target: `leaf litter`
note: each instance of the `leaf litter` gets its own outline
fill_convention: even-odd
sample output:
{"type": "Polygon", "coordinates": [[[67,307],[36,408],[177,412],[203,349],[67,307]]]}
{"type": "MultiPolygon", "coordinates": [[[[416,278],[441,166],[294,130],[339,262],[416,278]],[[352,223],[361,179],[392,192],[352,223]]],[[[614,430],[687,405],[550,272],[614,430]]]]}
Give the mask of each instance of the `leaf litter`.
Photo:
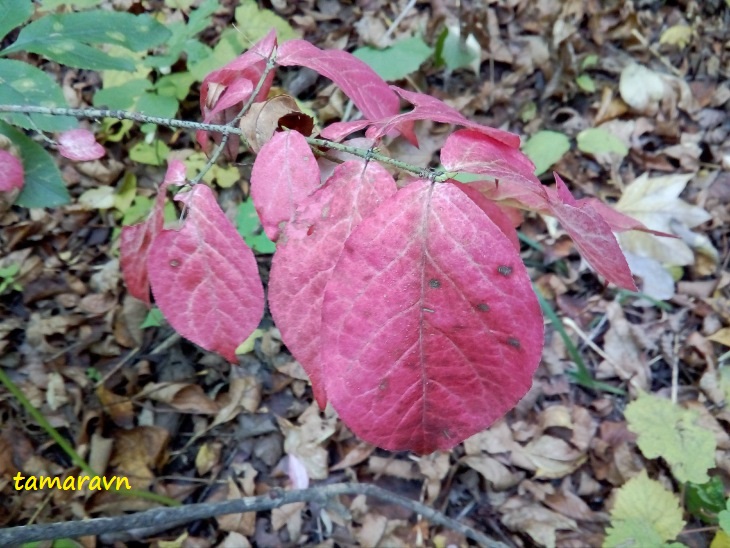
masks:
{"type": "MultiPolygon", "coordinates": [[[[639,219],[652,229],[679,236],[671,240],[633,231],[617,235],[621,248],[653,263],[639,275],[643,290],[662,278],[669,310],[603,285],[577,257],[559,225],[549,234],[539,216],[528,215],[522,227],[522,257],[528,261],[536,287],[551,287],[558,316],[573,321],[581,332],[567,330],[580,358],[601,378],[630,393],[625,398],[568,383],[576,359],[551,325],[546,328],[547,350],[530,392],[514,411],[450,452],[421,457],[384,451],[364,444],[329,412],[316,409],[307,380],[267,319],[260,339],[232,365],[171,336],[167,327],[140,330],[140,309],[115,277],[98,284],[99,267],[116,268],[113,233],[120,225],[108,195],[87,194],[97,188],[121,189],[118,168],[106,157],[95,167],[61,163],[75,205],[49,210],[21,210],[0,206],[3,284],[0,329],[1,364],[33,404],[105,474],[128,474],[137,484],[188,502],[230,499],[303,484],[357,478],[423,500],[514,546],[612,546],[625,540],[709,545],[716,531],[697,531],[704,525],[697,516],[680,511],[676,455],[645,448],[628,411],[644,398],[659,398],[670,415],[713,434],[716,451],[703,453],[703,473],[729,481],[728,412],[720,405],[730,394],[727,329],[730,324],[730,278],[727,274],[729,203],[726,111],[730,95],[722,57],[723,23],[710,6],[692,4],[694,27],[688,27],[679,6],[647,1],[624,7],[573,2],[512,2],[484,8],[465,4],[461,14],[467,32],[479,42],[480,77],[469,67],[446,72],[427,59],[407,84],[444,99],[468,118],[530,137],[549,130],[565,135],[554,154],[542,153],[541,163],[561,172],[574,196],[616,200],[616,209],[639,219]],[[587,70],[596,86],[592,93],[577,81],[587,70]],[[615,138],[585,143],[599,129],[615,138]],[[596,68],[585,68],[588,56],[598,56],[596,68]]],[[[157,535],[199,545],[289,545],[322,540],[321,533],[344,545],[387,546],[437,545],[446,538],[455,545],[467,545],[463,538],[413,518],[398,507],[360,498],[342,500],[350,516],[332,507],[290,507],[271,514],[238,514],[157,535]]],[[[79,473],[9,396],[3,398],[0,448],[4,505],[14,511],[0,512],[1,526],[33,519],[40,523],[140,509],[147,504],[104,493],[18,493],[7,479],[19,471],[46,475],[79,473]]],[[[343,29],[352,29],[350,46],[365,46],[389,24],[378,13],[399,16],[390,3],[332,8],[328,2],[272,3],[273,9],[310,42],[324,49],[342,43],[343,29]],[[363,17],[373,28],[354,25],[363,17]]],[[[460,18],[451,4],[434,2],[409,10],[393,33],[394,42],[418,35],[431,47],[446,27],[430,23],[431,10],[450,26],[460,18]]],[[[161,175],[124,160],[138,178],[138,196],[153,200],[161,175]]],[[[319,80],[307,93],[307,102],[317,112],[330,98],[331,91],[319,80]]],[[[356,107],[394,111],[396,93],[382,91],[382,104],[363,96],[356,107]]],[[[243,183],[225,191],[239,198],[248,191],[243,183]]],[[[433,139],[440,138],[438,125],[428,126],[433,139]]],[[[259,266],[267,273],[270,265],[259,255],[259,266]]],[[[138,294],[149,296],[143,279],[138,294]]],[[[241,167],[247,185],[251,168],[241,167]]]]}

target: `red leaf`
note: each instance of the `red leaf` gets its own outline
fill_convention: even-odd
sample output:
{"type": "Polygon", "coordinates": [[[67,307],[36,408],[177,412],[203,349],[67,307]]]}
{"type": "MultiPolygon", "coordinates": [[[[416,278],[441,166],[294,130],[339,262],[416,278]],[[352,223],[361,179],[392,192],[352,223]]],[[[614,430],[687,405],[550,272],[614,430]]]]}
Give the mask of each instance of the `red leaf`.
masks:
{"type": "Polygon", "coordinates": [[[339,122],[331,123],[320,132],[321,138],[337,142],[340,141],[350,134],[363,129],[372,123],[368,120],[355,120],[357,121],[339,122]]]}
{"type": "Polygon", "coordinates": [[[346,94],[369,120],[377,120],[399,114],[400,104],[397,96],[389,87],[367,64],[347,52],[336,50],[322,50],[303,40],[289,40],[279,47],[276,63],[282,66],[303,66],[311,69],[331,80],[346,94]]]}
{"type": "Polygon", "coordinates": [[[519,239],[514,226],[513,219],[507,213],[491,200],[490,200],[480,193],[478,189],[472,187],[467,184],[459,183],[455,181],[449,181],[470,198],[492,221],[510,241],[519,253],[520,247],[519,239]]]}
{"type": "Polygon", "coordinates": [[[514,148],[474,130],[460,130],[449,135],[441,151],[441,162],[448,171],[463,171],[471,173],[486,175],[498,180],[501,185],[524,187],[531,192],[541,193],[542,185],[539,180],[534,174],[536,166],[518,148],[514,148]]]}
{"type": "Polygon", "coordinates": [[[638,291],[627,262],[609,225],[595,208],[589,203],[584,202],[580,205],[572,196],[559,175],[555,173],[557,192],[549,193],[549,205],[551,212],[558,220],[571,237],[580,253],[596,271],[609,281],[620,287],[633,291],[638,291]]]}
{"type": "Polygon", "coordinates": [[[254,162],[251,175],[251,195],[267,236],[274,242],[278,239],[282,225],[291,219],[299,203],[319,186],[320,180],[319,168],[315,158],[305,138],[296,131],[285,131],[276,134],[261,148],[254,162]]]}
{"type": "MultiPolygon", "coordinates": [[[[235,117],[249,98],[265,69],[268,59],[276,46],[276,34],[273,29],[262,39],[241,55],[223,67],[213,71],[204,78],[200,92],[200,107],[205,123],[225,124],[235,117]]],[[[259,102],[267,97],[275,73],[271,71],[256,98],[259,102]]],[[[199,130],[196,134],[197,140],[205,152],[209,149],[208,132],[199,130]]],[[[229,139],[227,150],[229,156],[234,156],[238,148],[238,139],[229,139]]],[[[221,134],[213,134],[214,142],[220,142],[221,134]]]]}
{"type": "Polygon", "coordinates": [[[163,229],[165,196],[166,190],[169,185],[183,185],[185,181],[185,165],[179,160],[174,159],[169,162],[165,177],[159,189],[150,215],[146,221],[135,225],[122,227],[120,242],[120,264],[124,280],[130,295],[145,302],[148,306],[151,305],[147,259],[150,245],[155,238],[163,229]]]}
{"type": "Polygon", "coordinates": [[[94,134],[86,129],[73,129],[64,132],[59,135],[58,142],[58,151],[62,156],[75,161],[87,161],[99,159],[105,155],[105,149],[95,141],[94,134]]]}
{"type": "Polygon", "coordinates": [[[24,170],[23,165],[20,159],[8,151],[0,149],[0,178],[0,192],[7,192],[23,188],[24,182],[24,170]]]}
{"type": "Polygon", "coordinates": [[[404,90],[395,86],[391,86],[401,97],[413,104],[415,108],[410,112],[399,114],[388,119],[377,123],[374,131],[368,132],[367,136],[374,139],[380,138],[394,129],[398,129],[407,123],[412,123],[417,120],[432,120],[436,122],[460,125],[472,129],[512,148],[520,148],[520,138],[515,134],[486,126],[470,121],[455,109],[449,106],[439,99],[420,93],[404,90]]]}
{"type": "Polygon", "coordinates": [[[412,450],[421,453],[448,449],[490,425],[515,405],[531,386],[532,376],[539,363],[543,341],[543,326],[540,308],[519,255],[497,226],[467,197],[452,184],[433,185],[423,180],[405,187],[360,224],[351,235],[328,284],[324,300],[322,344],[327,395],[347,425],[366,441],[391,450],[412,450]]]}
{"type": "Polygon", "coordinates": [[[269,303],[276,325],[281,331],[283,340],[296,359],[301,363],[310,378],[316,399],[322,409],[326,404],[326,399],[320,349],[321,315],[324,290],[347,239],[355,226],[384,200],[396,192],[395,180],[383,167],[372,162],[366,168],[362,161],[348,161],[338,166],[322,188],[303,201],[293,221],[288,224],[273,259],[269,287],[269,303]]]}
{"type": "Polygon", "coordinates": [[[198,184],[190,192],[175,198],[186,203],[188,214],[180,230],[164,230],[153,240],[148,257],[149,277],[155,301],[166,318],[177,332],[205,349],[219,353],[231,362],[236,362],[235,350],[257,327],[263,313],[264,297],[255,257],[217,204],[212,191],[206,185],[198,184]]]}

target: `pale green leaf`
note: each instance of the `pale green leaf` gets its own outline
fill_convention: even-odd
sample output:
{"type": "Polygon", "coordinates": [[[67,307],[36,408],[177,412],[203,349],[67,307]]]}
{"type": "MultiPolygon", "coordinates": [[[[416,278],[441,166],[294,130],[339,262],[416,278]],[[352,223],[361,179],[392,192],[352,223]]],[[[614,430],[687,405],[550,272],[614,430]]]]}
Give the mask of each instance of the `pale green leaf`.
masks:
{"type": "Polygon", "coordinates": [[[88,189],[82,193],[78,200],[78,203],[90,209],[108,209],[114,207],[115,201],[115,193],[114,188],[107,186],[101,186],[88,189]]]}
{"type": "Polygon", "coordinates": [[[235,18],[238,28],[234,29],[237,34],[238,41],[243,47],[243,49],[248,49],[255,43],[268,34],[271,29],[275,29],[276,31],[279,43],[296,38],[300,38],[300,33],[294,30],[286,20],[269,9],[260,9],[254,0],[244,0],[235,11],[235,18]]]}
{"type": "Polygon", "coordinates": [[[580,132],[577,136],[577,143],[578,149],[585,153],[596,155],[599,154],[614,154],[622,158],[628,154],[629,149],[618,137],[601,128],[590,128],[580,132]]]}
{"type": "Polygon", "coordinates": [[[480,70],[481,56],[481,48],[475,37],[471,33],[466,40],[461,40],[459,25],[450,25],[442,31],[437,42],[435,56],[438,66],[444,65],[450,70],[456,70],[462,68],[471,68],[474,73],[478,75],[480,70]]]}
{"type": "Polygon", "coordinates": [[[265,332],[261,329],[256,329],[249,337],[236,348],[235,354],[240,355],[246,354],[254,350],[256,340],[262,338],[265,332]]]}
{"type": "Polygon", "coordinates": [[[399,80],[418,70],[422,63],[432,56],[433,50],[418,35],[397,42],[391,46],[383,49],[377,49],[370,46],[359,48],[352,53],[366,63],[382,78],[388,81],[399,80]]]}
{"type": "Polygon", "coordinates": [[[710,480],[707,471],[715,466],[715,457],[716,441],[713,433],[697,424],[698,416],[695,412],[682,408],[668,400],[644,393],[626,407],[625,414],[629,429],[638,435],[637,444],[646,458],[662,457],[669,465],[674,476],[680,482],[704,483],[710,480]]]}
{"type": "Polygon", "coordinates": [[[718,521],[720,526],[722,530],[728,534],[730,534],[730,499],[728,499],[726,503],[726,509],[718,513],[718,521]]]}
{"type": "MultiPolygon", "coordinates": [[[[10,59],[0,59],[0,104],[28,105],[50,107],[67,107],[66,102],[61,89],[55,81],[41,70],[27,63],[10,59]]],[[[43,131],[58,132],[77,127],[78,123],[76,119],[69,117],[52,116],[35,114],[30,115],[2,113],[0,119],[8,121],[12,124],[27,129],[37,129],[43,131]]]]}
{"type": "Polygon", "coordinates": [[[151,144],[144,141],[139,142],[132,147],[129,152],[129,157],[132,161],[150,165],[159,166],[163,164],[166,160],[170,151],[169,147],[159,139],[155,139],[151,144]]]}
{"type": "Polygon", "coordinates": [[[34,208],[53,207],[69,203],[70,197],[59,170],[52,158],[45,149],[14,128],[4,122],[0,121],[0,134],[6,136],[18,148],[25,172],[25,184],[14,204],[25,207],[34,208]]]}
{"type": "Polygon", "coordinates": [[[165,41],[170,35],[169,31],[147,14],[137,15],[101,10],[94,10],[85,12],[48,15],[31,23],[22,29],[16,41],[0,53],[6,54],[22,51],[26,51],[39,54],[65,65],[96,70],[108,69],[127,70],[131,71],[135,69],[135,63],[132,59],[123,57],[114,57],[91,46],[111,43],[133,51],[144,51],[165,41]]]}
{"type": "Polygon", "coordinates": [[[642,471],[638,476],[630,480],[618,490],[614,506],[611,512],[611,524],[604,544],[604,548],[646,548],[663,546],[663,543],[674,539],[682,530],[685,524],[683,519],[678,497],[663,487],[661,483],[647,477],[646,471],[642,471]]]}
{"type": "Polygon", "coordinates": [[[582,91],[589,93],[592,93],[596,91],[596,86],[594,81],[589,75],[584,73],[580,75],[576,78],[576,82],[582,91]]]}
{"type": "Polygon", "coordinates": [[[660,44],[665,44],[674,45],[683,50],[690,42],[693,34],[692,28],[683,24],[674,25],[666,29],[662,34],[660,38],[660,44]]]}
{"type": "Polygon", "coordinates": [[[549,168],[560,160],[564,154],[570,150],[570,143],[568,137],[562,133],[558,132],[544,130],[538,132],[528,139],[523,145],[522,150],[536,166],[535,175],[539,176],[547,171],[549,168]]]}
{"type": "Polygon", "coordinates": [[[33,12],[33,5],[31,0],[3,0],[0,4],[0,41],[13,29],[19,26],[27,20],[33,12]]]}
{"type": "Polygon", "coordinates": [[[260,221],[252,200],[248,199],[239,204],[235,220],[236,227],[248,246],[256,252],[263,254],[272,254],[276,251],[276,246],[266,235],[263,231],[260,221]]]}

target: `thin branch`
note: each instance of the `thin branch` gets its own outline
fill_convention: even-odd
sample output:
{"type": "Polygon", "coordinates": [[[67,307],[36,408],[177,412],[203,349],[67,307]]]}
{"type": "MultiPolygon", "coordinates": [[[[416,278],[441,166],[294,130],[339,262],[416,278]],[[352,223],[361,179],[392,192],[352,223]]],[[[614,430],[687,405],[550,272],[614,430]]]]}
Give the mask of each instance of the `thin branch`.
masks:
{"type": "Polygon", "coordinates": [[[210,503],[193,504],[174,508],[159,508],[133,514],[87,520],[7,528],[0,531],[0,547],[35,541],[103,534],[168,524],[170,528],[194,521],[227,514],[270,510],[294,502],[314,502],[325,504],[328,499],[341,495],[364,495],[399,505],[421,515],[432,523],[454,530],[488,548],[507,548],[504,544],[421,503],[373,485],[341,484],[323,485],[301,490],[286,491],[276,490],[267,495],[210,503]]]}
{"type": "MultiPolygon", "coordinates": [[[[0,113],[5,112],[27,114],[39,114],[63,116],[69,116],[84,119],[90,119],[111,118],[123,120],[130,120],[141,123],[151,123],[166,127],[199,130],[221,133],[225,136],[230,135],[243,136],[240,128],[229,125],[208,124],[175,119],[148,116],[143,114],[119,110],[111,110],[88,108],[80,109],[16,105],[0,105],[0,113]]],[[[393,166],[399,169],[436,182],[442,182],[454,176],[454,173],[446,172],[425,168],[404,162],[376,153],[371,150],[344,145],[330,140],[308,137],[307,141],[311,146],[324,147],[348,153],[367,160],[373,160],[393,166]]]]}

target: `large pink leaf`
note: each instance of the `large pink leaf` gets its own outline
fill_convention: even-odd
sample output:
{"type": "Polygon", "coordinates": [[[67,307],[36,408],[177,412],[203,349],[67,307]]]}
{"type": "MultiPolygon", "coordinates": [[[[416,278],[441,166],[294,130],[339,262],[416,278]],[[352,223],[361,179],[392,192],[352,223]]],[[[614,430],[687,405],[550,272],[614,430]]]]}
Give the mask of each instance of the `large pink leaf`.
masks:
{"type": "Polygon", "coordinates": [[[177,332],[205,349],[219,353],[231,362],[236,362],[235,350],[257,327],[263,313],[264,297],[255,257],[218,205],[211,189],[199,183],[191,192],[175,197],[186,204],[188,213],[181,230],[162,230],[153,241],[148,254],[149,277],[155,301],[166,318],[177,332]]]}
{"type": "Polygon", "coordinates": [[[534,174],[536,166],[518,148],[514,148],[474,130],[469,129],[453,132],[447,139],[441,151],[441,162],[448,171],[461,171],[488,176],[498,180],[501,185],[525,187],[530,192],[542,193],[542,185],[539,180],[534,174]]]}
{"type": "Polygon", "coordinates": [[[320,182],[319,169],[315,158],[305,138],[296,131],[285,131],[276,134],[261,148],[254,162],[251,175],[251,195],[267,236],[274,242],[278,239],[282,225],[290,220],[300,202],[317,188],[320,182]]]}
{"type": "Polygon", "coordinates": [[[436,122],[460,125],[474,130],[490,137],[512,148],[520,148],[520,138],[515,134],[476,123],[466,118],[456,110],[437,98],[420,93],[407,91],[395,86],[391,86],[400,96],[414,105],[414,109],[409,112],[403,113],[381,121],[374,125],[374,130],[368,131],[368,137],[375,139],[380,138],[394,129],[398,129],[407,123],[412,123],[417,120],[431,120],[436,122]]]}
{"type": "Polygon", "coordinates": [[[124,280],[130,295],[145,302],[149,307],[151,303],[147,259],[150,246],[152,242],[163,229],[165,196],[166,190],[169,185],[182,185],[185,181],[185,165],[179,160],[174,159],[169,162],[165,177],[159,189],[151,212],[147,220],[135,225],[122,227],[120,239],[120,264],[124,280]]]}
{"type": "Polygon", "coordinates": [[[59,135],[58,142],[58,151],[62,156],[75,161],[87,161],[99,159],[105,155],[105,149],[96,141],[93,133],[85,129],[73,129],[64,132],[59,135]]]}
{"type": "Polygon", "coordinates": [[[366,167],[362,161],[348,161],[338,166],[323,187],[304,200],[294,219],[287,226],[273,259],[268,294],[272,314],[287,347],[302,365],[310,378],[316,400],[322,408],[327,404],[320,351],[321,314],[325,287],[337,262],[345,242],[355,226],[384,200],[396,192],[395,180],[383,167],[373,162],[366,167]]]}
{"type": "Polygon", "coordinates": [[[479,190],[466,184],[459,183],[455,181],[449,181],[467,195],[492,221],[510,241],[519,253],[520,247],[519,239],[515,229],[513,219],[497,204],[480,193],[479,190]]]}
{"type": "Polygon", "coordinates": [[[455,185],[416,181],[400,191],[354,229],[327,286],[323,311],[322,353],[327,395],[346,424],[366,441],[391,450],[411,450],[421,453],[447,449],[485,428],[511,409],[530,388],[533,374],[539,363],[543,341],[543,324],[539,305],[518,253],[496,225],[455,185]]]}
{"type": "Polygon", "coordinates": [[[549,205],[551,214],[555,216],[574,241],[576,247],[582,255],[595,270],[609,281],[620,287],[634,291],[638,291],[625,258],[612,231],[611,227],[596,209],[589,203],[579,203],[572,196],[559,175],[555,173],[557,192],[549,194],[549,205]]]}
{"type": "Polygon", "coordinates": [[[20,159],[6,150],[0,149],[0,192],[7,192],[23,188],[24,184],[24,169],[20,159]]]}

